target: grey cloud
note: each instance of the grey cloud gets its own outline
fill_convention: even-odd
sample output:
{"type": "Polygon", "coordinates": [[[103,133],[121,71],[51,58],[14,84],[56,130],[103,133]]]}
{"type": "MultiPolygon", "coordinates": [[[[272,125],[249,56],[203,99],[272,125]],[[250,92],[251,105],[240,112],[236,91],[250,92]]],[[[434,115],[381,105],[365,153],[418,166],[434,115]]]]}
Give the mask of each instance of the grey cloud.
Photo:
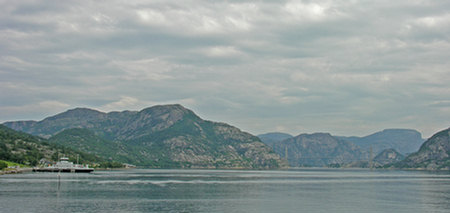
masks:
{"type": "Polygon", "coordinates": [[[326,131],[342,135],[361,135],[379,130],[385,127],[419,128],[426,135],[447,127],[449,118],[448,108],[441,105],[449,99],[449,46],[450,24],[448,20],[450,4],[444,1],[379,1],[375,2],[327,1],[226,1],[165,1],[110,1],[106,2],[64,1],[43,2],[34,1],[0,2],[0,121],[29,118],[37,119],[72,107],[83,106],[106,110],[140,109],[152,104],[181,102],[207,119],[228,122],[256,134],[276,130],[283,130],[295,135],[302,132],[326,131]]]}

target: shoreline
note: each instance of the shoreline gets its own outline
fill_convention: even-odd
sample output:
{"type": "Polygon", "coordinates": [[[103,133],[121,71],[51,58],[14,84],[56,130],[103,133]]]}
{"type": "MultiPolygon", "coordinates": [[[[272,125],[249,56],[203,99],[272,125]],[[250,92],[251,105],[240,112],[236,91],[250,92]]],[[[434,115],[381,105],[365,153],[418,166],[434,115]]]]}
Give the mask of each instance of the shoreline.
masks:
{"type": "MultiPolygon", "coordinates": [[[[245,169],[220,169],[198,168],[97,168],[93,171],[116,171],[136,169],[169,169],[198,170],[247,170],[245,169]]],[[[375,171],[416,171],[439,172],[449,172],[449,169],[441,169],[435,170],[437,169],[414,168],[374,168],[371,170],[375,171]]],[[[365,170],[370,170],[369,168],[340,168],[320,167],[290,167],[292,168],[265,170],[262,171],[283,171],[301,169],[326,169],[347,170],[356,170],[360,169],[365,170]]],[[[14,169],[0,170],[0,175],[16,174],[27,173],[32,173],[34,168],[20,168],[18,169],[14,169]]],[[[260,171],[262,170],[257,170],[249,169],[249,171],[260,171]]]]}
{"type": "Polygon", "coordinates": [[[15,174],[25,173],[29,173],[29,172],[31,173],[33,169],[31,168],[21,168],[17,169],[12,169],[2,170],[0,171],[0,175],[15,174]]]}

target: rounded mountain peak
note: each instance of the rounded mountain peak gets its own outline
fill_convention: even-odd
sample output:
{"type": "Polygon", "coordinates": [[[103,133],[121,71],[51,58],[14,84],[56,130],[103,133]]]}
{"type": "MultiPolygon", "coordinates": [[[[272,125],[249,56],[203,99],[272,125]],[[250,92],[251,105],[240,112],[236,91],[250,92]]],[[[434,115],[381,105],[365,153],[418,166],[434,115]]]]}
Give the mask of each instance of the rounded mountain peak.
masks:
{"type": "Polygon", "coordinates": [[[179,104],[171,104],[167,105],[158,105],[150,107],[144,109],[139,112],[141,114],[151,114],[155,115],[170,114],[187,115],[188,114],[195,115],[195,113],[179,104]]]}
{"type": "Polygon", "coordinates": [[[326,133],[318,132],[319,133],[306,134],[308,133],[301,134],[295,137],[304,138],[331,138],[335,139],[334,138],[330,133],[326,133]]]}
{"type": "Polygon", "coordinates": [[[45,120],[55,120],[63,118],[92,118],[104,115],[105,113],[93,109],[85,108],[73,108],[75,109],[66,110],[68,111],[56,115],[51,117],[46,118],[45,120]]]}

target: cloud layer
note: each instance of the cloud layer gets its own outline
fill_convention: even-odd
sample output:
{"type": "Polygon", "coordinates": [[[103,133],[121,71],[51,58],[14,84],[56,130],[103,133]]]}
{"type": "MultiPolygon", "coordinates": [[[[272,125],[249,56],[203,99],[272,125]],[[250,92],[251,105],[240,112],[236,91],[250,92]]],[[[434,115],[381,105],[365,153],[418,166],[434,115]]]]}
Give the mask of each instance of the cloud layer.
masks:
{"type": "Polygon", "coordinates": [[[283,131],[293,134],[322,131],[340,135],[362,135],[393,127],[418,129],[426,136],[449,126],[450,112],[450,3],[445,1],[328,1],[98,1],[0,1],[0,121],[24,119],[38,119],[78,106],[90,107],[105,111],[132,109],[136,110],[156,104],[180,103],[192,109],[206,119],[226,122],[256,134],[271,131],[283,131]]]}

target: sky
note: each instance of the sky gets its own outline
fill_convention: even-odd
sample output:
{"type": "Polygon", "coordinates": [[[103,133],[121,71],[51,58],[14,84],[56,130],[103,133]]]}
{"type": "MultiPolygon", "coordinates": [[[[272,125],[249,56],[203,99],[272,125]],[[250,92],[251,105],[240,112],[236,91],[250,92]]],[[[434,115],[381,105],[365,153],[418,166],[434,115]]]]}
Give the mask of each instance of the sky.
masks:
{"type": "Polygon", "coordinates": [[[0,122],[19,120],[38,120],[77,107],[93,108],[104,112],[141,109],[155,105],[179,103],[192,110],[204,119],[228,123],[253,134],[279,131],[297,135],[301,133],[328,132],[334,135],[363,136],[388,128],[406,128],[419,130],[425,138],[450,126],[450,1],[400,0],[359,1],[353,0],[283,1],[172,1],[168,0],[142,1],[81,1],[77,0],[53,1],[14,1],[0,0],[0,122]]]}

